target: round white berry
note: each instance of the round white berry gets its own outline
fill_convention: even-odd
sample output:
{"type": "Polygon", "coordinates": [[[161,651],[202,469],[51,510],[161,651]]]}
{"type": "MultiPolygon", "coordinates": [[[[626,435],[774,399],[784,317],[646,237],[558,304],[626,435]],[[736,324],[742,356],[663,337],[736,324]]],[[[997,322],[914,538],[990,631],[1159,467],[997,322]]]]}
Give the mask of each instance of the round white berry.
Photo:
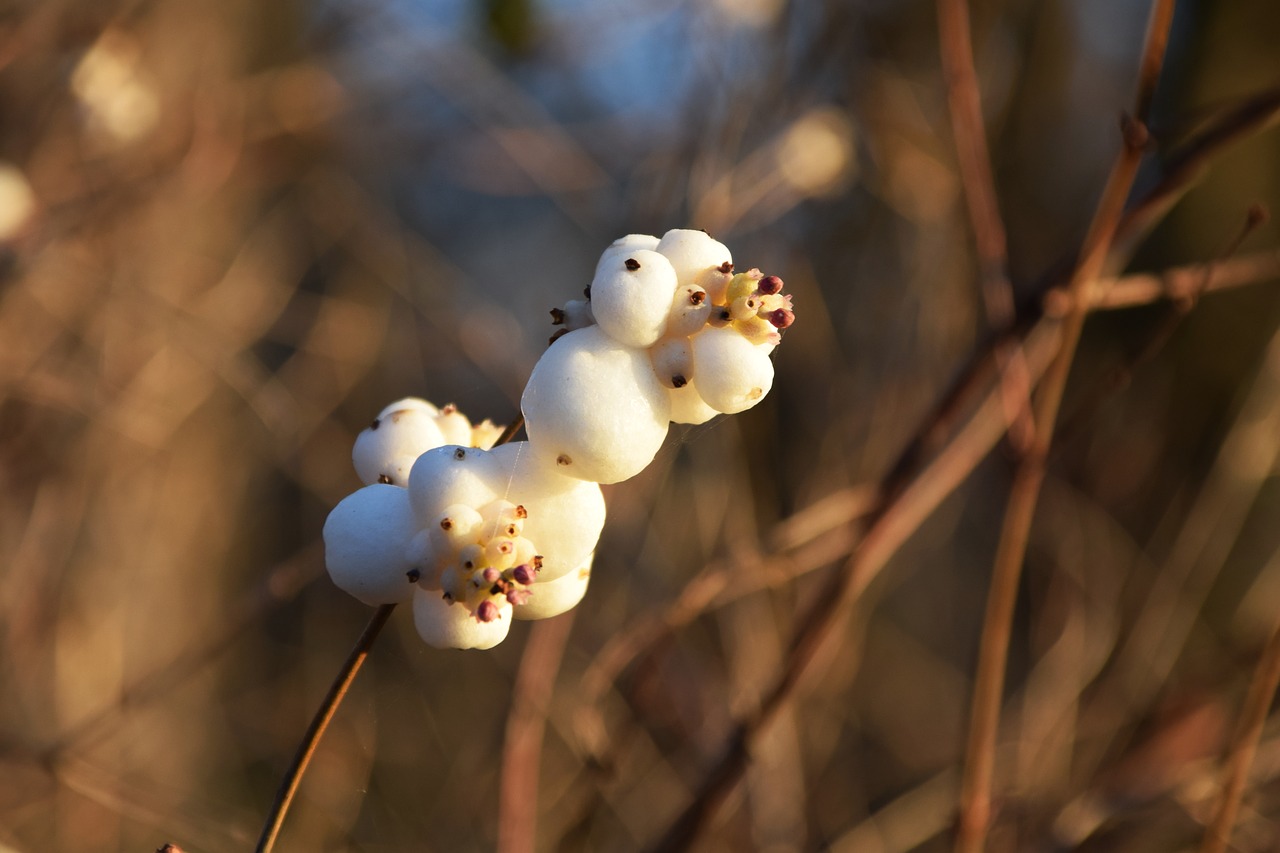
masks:
{"type": "Polygon", "coordinates": [[[691,380],[686,385],[680,388],[670,390],[671,410],[670,418],[672,422],[677,423],[695,425],[705,423],[721,413],[705,402],[697,390],[696,382],[691,380]]]}
{"type": "Polygon", "coordinates": [[[611,259],[620,253],[636,250],[656,250],[659,243],[659,238],[655,236],[642,234],[629,234],[613,241],[610,245],[602,254],[597,264],[596,275],[600,272],[611,259]]]}
{"type": "Polygon", "coordinates": [[[436,423],[444,437],[444,444],[467,446],[473,446],[473,431],[471,421],[451,403],[441,409],[437,418],[436,423]]]}
{"type": "Polygon", "coordinates": [[[761,401],[771,388],[774,374],[773,365],[766,352],[753,344],[731,327],[710,327],[692,338],[696,387],[703,400],[713,409],[727,414],[747,410],[761,401]]]}
{"type": "Polygon", "coordinates": [[[413,566],[406,549],[418,529],[405,489],[385,484],[372,484],[348,496],[330,512],[323,529],[326,567],[335,585],[368,605],[375,605],[407,601],[415,588],[409,573],[413,566]]]}
{"type": "Polygon", "coordinates": [[[676,272],[678,284],[697,284],[705,288],[715,301],[720,302],[729,278],[728,271],[732,269],[732,256],[728,249],[703,231],[684,229],[674,229],[666,233],[659,242],[656,250],[668,258],[676,272]]]}
{"type": "Polygon", "coordinates": [[[689,338],[665,338],[653,346],[649,352],[655,374],[663,385],[670,389],[682,388],[693,378],[693,362],[692,347],[689,338]]]}
{"type": "Polygon", "coordinates": [[[556,579],[545,581],[541,579],[531,587],[529,599],[523,604],[514,608],[514,618],[520,620],[531,620],[549,618],[568,611],[578,604],[584,597],[590,580],[592,556],[588,556],[586,560],[574,570],[556,579]]]}
{"type": "Polygon", "coordinates": [[[531,449],[545,459],[553,460],[565,475],[598,483],[614,483],[636,475],[653,460],[666,435],[670,410],[669,397],[653,372],[646,351],[619,344],[596,325],[565,334],[549,347],[535,366],[521,400],[531,449]]]}
{"type": "Polygon", "coordinates": [[[451,505],[461,504],[475,508],[486,505],[497,497],[493,488],[495,467],[489,456],[491,451],[453,445],[448,445],[427,451],[418,457],[410,472],[408,490],[411,505],[421,527],[426,527],[437,523],[451,505]]]}
{"type": "Polygon", "coordinates": [[[413,597],[413,611],[415,628],[424,641],[435,648],[486,649],[496,646],[508,635],[512,621],[511,605],[501,600],[495,602],[497,616],[489,621],[483,621],[464,605],[446,600],[439,591],[416,588],[413,597]]]}
{"type": "Polygon", "coordinates": [[[591,286],[591,311],[599,327],[616,340],[629,346],[646,347],[658,340],[664,332],[676,289],[676,274],[667,258],[656,252],[640,249],[616,253],[604,261],[591,286]]]}
{"type": "Polygon", "coordinates": [[[666,337],[688,337],[700,331],[705,325],[713,307],[705,289],[697,284],[685,284],[677,288],[671,308],[665,333],[666,337]]]}
{"type": "Polygon", "coordinates": [[[542,568],[538,576],[540,581],[554,580],[575,570],[594,551],[604,524],[606,512],[603,495],[597,483],[566,476],[554,461],[533,452],[527,442],[513,442],[494,449],[492,454],[507,480],[498,487],[499,496],[524,507],[527,515],[523,523],[522,537],[532,542],[542,559],[542,568]]]}
{"type": "Polygon", "coordinates": [[[407,484],[409,471],[417,457],[427,450],[444,444],[445,440],[433,414],[423,408],[415,406],[402,406],[398,408],[388,407],[376,420],[357,437],[352,453],[353,463],[359,477],[364,484],[387,483],[403,487],[407,484]]]}
{"type": "Polygon", "coordinates": [[[394,412],[409,409],[424,411],[435,417],[439,414],[439,409],[427,400],[415,397],[406,397],[388,404],[378,413],[378,418],[382,418],[394,412]]]}

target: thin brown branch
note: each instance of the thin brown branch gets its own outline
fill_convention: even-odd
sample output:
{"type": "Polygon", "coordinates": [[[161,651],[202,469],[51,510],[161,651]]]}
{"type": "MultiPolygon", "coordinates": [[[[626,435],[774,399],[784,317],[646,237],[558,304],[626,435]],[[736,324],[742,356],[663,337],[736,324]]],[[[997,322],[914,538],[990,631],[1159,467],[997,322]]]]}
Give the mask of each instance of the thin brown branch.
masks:
{"type": "Polygon", "coordinates": [[[1266,718],[1280,681],[1280,619],[1272,632],[1254,673],[1242,710],[1240,721],[1222,770],[1220,801],[1214,817],[1204,837],[1200,853],[1225,853],[1240,806],[1249,772],[1260,742],[1266,718]]]}
{"type": "MultiPolygon", "coordinates": [[[[866,523],[868,528],[842,567],[827,582],[801,623],[787,658],[756,712],[740,720],[718,761],[710,769],[689,803],[652,849],[662,851],[688,850],[712,815],[737,784],[745,770],[752,743],[765,732],[798,689],[826,643],[842,635],[839,629],[863,590],[938,505],[958,487],[1004,435],[1007,427],[1001,390],[992,371],[988,371],[986,391],[972,413],[942,450],[917,476],[891,491],[882,491],[882,499],[866,523]]],[[[1032,330],[1024,345],[1032,381],[1042,374],[1057,347],[1057,324],[1046,320],[1032,330]]],[[[901,459],[886,476],[886,485],[901,471],[901,459]]],[[[904,455],[915,452],[914,443],[904,450],[904,455]]]]}
{"type": "MultiPolygon", "coordinates": [[[[1146,128],[1138,119],[1125,119],[1122,123],[1122,145],[1105,186],[1067,290],[1072,304],[1063,324],[1060,347],[1041,384],[1034,408],[1034,436],[1014,478],[996,555],[983,624],[960,797],[960,807],[955,846],[956,853],[978,853],[984,849],[990,822],[996,746],[1014,609],[1023,564],[1065,386],[1088,311],[1089,292],[1105,265],[1148,139],[1146,128]]],[[[1146,38],[1138,98],[1139,107],[1145,106],[1158,77],[1174,3],[1170,0],[1156,0],[1146,38]]]]}
{"type": "MultiPolygon", "coordinates": [[[[1147,305],[1161,300],[1184,301],[1200,293],[1210,293],[1280,279],[1280,250],[1271,249],[1224,260],[1173,267],[1157,273],[1130,274],[1119,278],[1101,280],[1091,306],[1094,311],[1112,310],[1147,305]]],[[[1060,317],[1067,304],[1064,291],[1055,288],[1046,296],[1046,315],[1060,317]]]]}
{"type": "Polygon", "coordinates": [[[1216,262],[1203,266],[1199,280],[1193,284],[1192,289],[1170,300],[1170,306],[1159,324],[1147,334],[1144,341],[1128,359],[1114,368],[1090,390],[1085,400],[1078,405],[1074,411],[1065,416],[1059,430],[1059,436],[1065,442],[1091,421],[1107,399],[1129,385],[1136,370],[1154,359],[1170,341],[1186,316],[1191,313],[1218,273],[1219,268],[1226,263],[1248,237],[1267,220],[1267,212],[1261,204],[1251,207],[1241,228],[1224,249],[1216,262]]]}
{"type": "MultiPolygon", "coordinates": [[[[979,86],[974,64],[968,0],[938,0],[939,40],[943,71],[947,82],[949,110],[959,169],[977,249],[980,284],[989,325],[998,332],[1013,326],[1015,315],[1013,292],[1007,273],[1007,235],[1000,212],[983,119],[979,86]]],[[[996,346],[994,354],[1003,379],[1005,403],[1015,445],[1022,447],[1030,439],[1029,393],[1025,361],[1016,345],[1006,339],[996,346]]]]}
{"type": "Polygon", "coordinates": [[[531,629],[518,671],[506,724],[499,797],[497,850],[501,853],[532,853],[535,849],[537,818],[539,766],[544,732],[555,679],[572,625],[575,610],[561,616],[536,623],[531,629]]]}
{"type": "Polygon", "coordinates": [[[1201,177],[1224,149],[1264,129],[1280,118],[1280,87],[1274,87],[1251,97],[1225,112],[1164,158],[1161,179],[1130,206],[1120,224],[1114,242],[1119,249],[1128,250],[1144,237],[1148,232],[1201,177]]]}
{"type": "Polygon", "coordinates": [[[1007,236],[1000,213],[982,114],[981,97],[974,65],[968,0],[938,0],[939,38],[943,71],[947,83],[948,103],[958,165],[978,254],[981,284],[989,322],[994,329],[1005,329],[1013,322],[1014,310],[1012,291],[1007,274],[1007,236]]]}
{"type": "Polygon", "coordinates": [[[290,805],[314,753],[334,714],[369,654],[370,649],[396,607],[394,603],[380,606],[375,612],[343,664],[317,710],[280,785],[255,849],[256,853],[268,853],[272,850],[290,805]]]}

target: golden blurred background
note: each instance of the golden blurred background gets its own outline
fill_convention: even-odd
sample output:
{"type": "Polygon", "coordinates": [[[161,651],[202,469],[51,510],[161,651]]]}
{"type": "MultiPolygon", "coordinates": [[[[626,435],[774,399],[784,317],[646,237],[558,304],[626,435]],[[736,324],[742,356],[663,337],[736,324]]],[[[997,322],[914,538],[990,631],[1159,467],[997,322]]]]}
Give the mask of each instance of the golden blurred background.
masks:
{"type": "MultiPolygon", "coordinates": [[[[791,638],[857,543],[866,514],[889,483],[944,484],[927,462],[958,446],[952,431],[895,469],[895,462],[997,332],[1045,328],[1044,298],[1078,250],[1120,140],[1115,118],[1131,106],[1150,3],[1137,0],[981,0],[970,9],[976,62],[1017,318],[994,316],[985,304],[948,109],[935,4],[916,0],[598,0],[184,0],[15,0],[0,12],[0,851],[250,850],[298,738],[370,612],[327,582],[318,535],[329,508],[359,485],[349,461],[353,438],[385,403],[410,394],[506,423],[551,329],[548,312],[587,286],[598,252],[622,233],[704,227],[731,248],[739,264],[784,276],[800,318],[777,353],[774,393],[751,412],[674,432],[650,470],[607,491],[610,513],[587,598],[572,615],[517,628],[491,653],[432,651],[397,612],[328,731],[284,827],[278,850],[633,850],[654,843],[699,790],[732,733],[789,664],[791,638]]],[[[1280,8],[1264,0],[1179,2],[1149,126],[1152,140],[1109,271],[1135,304],[1095,313],[1085,328],[1024,564],[998,740],[993,851],[1173,851],[1199,845],[1251,678],[1280,616],[1280,295],[1274,223],[1241,234],[1251,205],[1279,198],[1280,8]]],[[[907,530],[772,724],[753,742],[742,786],[710,815],[697,849],[864,853],[950,849],[986,590],[1020,444],[991,437],[907,530]]],[[[1280,850],[1280,721],[1268,720],[1251,770],[1232,850],[1280,850]]]]}

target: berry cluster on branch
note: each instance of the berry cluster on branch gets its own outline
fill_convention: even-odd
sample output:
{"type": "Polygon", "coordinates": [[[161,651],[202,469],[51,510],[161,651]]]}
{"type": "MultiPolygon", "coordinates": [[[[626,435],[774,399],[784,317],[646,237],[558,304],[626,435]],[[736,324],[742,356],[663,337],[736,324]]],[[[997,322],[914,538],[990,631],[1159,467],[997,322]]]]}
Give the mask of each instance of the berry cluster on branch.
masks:
{"type": "Polygon", "coordinates": [[[754,269],[736,274],[729,250],[704,232],[679,229],[659,237],[631,234],[617,240],[603,253],[585,297],[550,312],[560,329],[534,368],[521,400],[528,440],[492,447],[502,430],[488,421],[474,425],[452,405],[441,408],[412,397],[388,405],[354,443],[353,462],[364,487],[345,498],[329,515],[324,528],[326,564],[335,584],[368,605],[413,602],[415,626],[425,641],[440,648],[490,648],[505,639],[513,619],[543,619],[569,610],[585,596],[595,549],[606,516],[601,486],[634,477],[653,460],[672,422],[694,424],[753,407],[769,392],[773,381],[772,351],[795,316],[781,279],[754,269]]]}

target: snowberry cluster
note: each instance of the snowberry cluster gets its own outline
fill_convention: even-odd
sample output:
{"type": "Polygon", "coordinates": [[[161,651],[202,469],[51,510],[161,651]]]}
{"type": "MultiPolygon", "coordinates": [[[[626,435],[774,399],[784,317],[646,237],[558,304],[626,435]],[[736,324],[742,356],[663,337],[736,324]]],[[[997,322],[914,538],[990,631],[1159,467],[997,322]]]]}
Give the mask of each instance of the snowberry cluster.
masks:
{"type": "Polygon", "coordinates": [[[674,230],[661,237],[631,234],[614,242],[601,257],[585,299],[552,311],[553,322],[563,326],[535,367],[521,400],[528,440],[492,447],[502,430],[487,421],[475,426],[451,405],[441,409],[412,397],[389,405],[356,440],[352,461],[365,486],[335,506],[325,525],[326,564],[335,584],[369,605],[413,601],[415,625],[424,640],[436,647],[490,648],[506,637],[512,619],[540,619],[565,612],[584,597],[605,511],[600,486],[637,475],[656,455],[671,422],[695,424],[752,407],[768,393],[774,376],[770,353],[795,316],[781,279],[752,270],[736,274],[728,249],[701,231],[674,230]]]}

